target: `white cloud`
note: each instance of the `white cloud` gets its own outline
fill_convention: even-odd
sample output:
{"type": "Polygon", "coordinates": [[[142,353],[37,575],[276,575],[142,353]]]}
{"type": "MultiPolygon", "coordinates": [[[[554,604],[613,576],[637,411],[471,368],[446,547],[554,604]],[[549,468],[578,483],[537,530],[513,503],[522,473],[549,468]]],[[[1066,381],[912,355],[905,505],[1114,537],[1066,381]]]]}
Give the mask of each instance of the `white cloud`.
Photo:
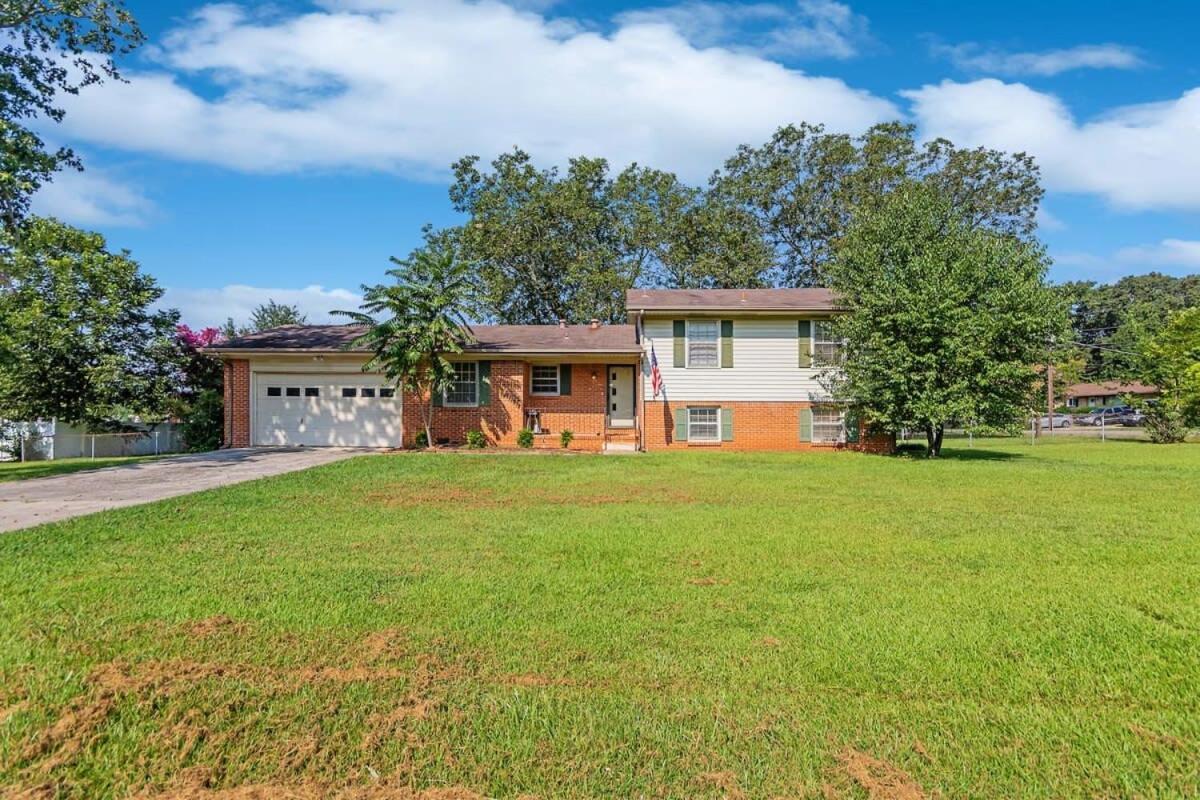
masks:
{"type": "Polygon", "coordinates": [[[297,306],[311,324],[347,322],[347,318],[329,314],[333,310],[357,310],[361,301],[361,295],[343,288],[327,289],[317,284],[301,288],[268,288],[243,285],[228,285],[220,288],[166,288],[162,297],[157,305],[162,308],[175,308],[181,311],[181,321],[195,328],[221,325],[230,317],[240,324],[245,324],[256,307],[271,300],[284,304],[297,306]]]}
{"type": "Polygon", "coordinates": [[[56,173],[52,182],[44,185],[33,198],[32,210],[39,215],[55,217],[67,223],[82,226],[124,226],[135,227],[145,224],[155,209],[154,204],[138,189],[119,180],[100,170],[90,168],[83,173],[69,169],[56,173]]]}
{"type": "Polygon", "coordinates": [[[1168,267],[1180,267],[1192,270],[1200,270],[1200,241],[1194,241],[1175,239],[1165,239],[1156,244],[1122,248],[1116,252],[1115,259],[1123,263],[1168,267]]]}
{"type": "Polygon", "coordinates": [[[625,12],[617,17],[617,23],[625,25],[665,25],[678,32],[695,45],[705,47],[720,45],[753,51],[772,56],[847,59],[857,54],[860,46],[869,40],[868,23],[865,17],[854,13],[848,5],[830,0],[798,0],[794,3],[762,2],[743,3],[688,0],[679,4],[625,12]]]}
{"type": "Polygon", "coordinates": [[[966,71],[1006,75],[1053,76],[1067,71],[1079,69],[1135,69],[1144,66],[1144,62],[1133,48],[1115,44],[1081,45],[1068,48],[1034,52],[1010,52],[994,49],[986,49],[976,43],[949,45],[934,42],[930,47],[934,55],[948,59],[958,68],[966,71]]]}
{"type": "Polygon", "coordinates": [[[1175,100],[1124,107],[1087,122],[1079,122],[1056,96],[1032,90],[1027,85],[987,79],[964,83],[948,81],[900,93],[912,102],[912,110],[923,132],[949,138],[957,144],[1028,152],[1036,158],[1049,189],[1096,194],[1122,209],[1172,208],[1191,209],[1200,207],[1200,97],[1200,89],[1190,90],[1175,100]]]}
{"type": "MultiPolygon", "coordinates": [[[[623,22],[609,35],[493,1],[439,0],[345,0],[309,14],[252,18],[238,6],[208,6],[164,40],[156,51],[161,70],[128,73],[129,84],[110,82],[68,99],[65,127],[76,138],[100,144],[254,171],[353,168],[384,170],[421,178],[444,174],[449,163],[468,152],[487,157],[520,144],[541,160],[560,163],[577,154],[605,155],[619,165],[635,161],[675,170],[686,179],[703,180],[739,143],[765,140],[780,124],[800,120],[823,122],[835,130],[856,132],[875,122],[900,116],[894,104],[835,79],[811,76],[751,54],[718,47],[698,48],[669,25],[623,22]],[[183,84],[183,77],[207,78],[217,88],[202,95],[183,84]]],[[[836,3],[810,5],[836,17],[836,3]]]]}

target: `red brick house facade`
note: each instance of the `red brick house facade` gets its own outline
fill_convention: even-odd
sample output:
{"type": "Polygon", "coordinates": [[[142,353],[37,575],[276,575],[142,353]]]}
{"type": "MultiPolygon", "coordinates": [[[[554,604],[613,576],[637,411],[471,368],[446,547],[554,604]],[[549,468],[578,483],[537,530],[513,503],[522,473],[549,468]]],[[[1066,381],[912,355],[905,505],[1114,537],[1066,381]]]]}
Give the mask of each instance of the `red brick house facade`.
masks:
{"type": "MultiPolygon", "coordinates": [[[[850,420],[824,389],[813,356],[834,354],[839,344],[827,340],[822,323],[837,311],[828,290],[631,290],[627,299],[629,325],[473,326],[473,343],[452,359],[457,374],[451,391],[434,398],[432,434],[436,444],[462,445],[471,431],[479,431],[490,447],[514,448],[521,429],[532,429],[534,448],[560,448],[563,430],[573,433],[568,448],[580,451],[686,449],[787,450],[840,447],[883,452],[894,447],[894,438],[850,420]]],[[[378,373],[362,370],[370,355],[352,347],[360,328],[345,326],[290,326],[243,337],[210,349],[225,360],[225,444],[230,447],[274,445],[413,447],[424,434],[423,399],[388,385],[378,373]]]]}

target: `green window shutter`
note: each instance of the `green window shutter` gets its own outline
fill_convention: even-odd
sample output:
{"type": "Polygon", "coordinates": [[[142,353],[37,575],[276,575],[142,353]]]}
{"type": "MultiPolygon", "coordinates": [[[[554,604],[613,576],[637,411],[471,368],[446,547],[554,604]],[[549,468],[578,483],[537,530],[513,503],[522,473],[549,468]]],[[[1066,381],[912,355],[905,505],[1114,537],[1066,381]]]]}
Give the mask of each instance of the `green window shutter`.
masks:
{"type": "Polygon", "coordinates": [[[571,388],[572,366],[569,364],[561,364],[559,367],[559,394],[562,396],[569,396],[571,393],[571,388]]]}
{"type": "Polygon", "coordinates": [[[676,409],[672,412],[674,416],[674,440],[686,442],[688,438],[688,413],[686,408],[676,409]]]}
{"type": "Polygon", "coordinates": [[[846,432],[846,439],[848,443],[857,443],[860,438],[860,418],[857,412],[849,409],[845,414],[844,419],[844,424],[846,432]]]}
{"type": "Polygon", "coordinates": [[[721,440],[726,442],[733,441],[733,409],[729,407],[722,407],[720,410],[721,432],[721,440]]]}
{"type": "Polygon", "coordinates": [[[682,368],[686,366],[686,323],[682,320],[676,320],[672,322],[673,332],[673,366],[676,368],[682,368]]]}
{"type": "Polygon", "coordinates": [[[733,359],[733,320],[722,320],[720,326],[721,368],[732,368],[734,364],[733,359]]]}
{"type": "Polygon", "coordinates": [[[812,368],[812,323],[808,320],[799,320],[798,325],[798,345],[799,351],[798,366],[801,368],[812,368]]]}
{"type": "Polygon", "coordinates": [[[811,408],[803,408],[800,410],[799,427],[799,437],[802,442],[812,442],[813,414],[811,408]]]}
{"type": "Polygon", "coordinates": [[[491,386],[490,369],[491,365],[491,361],[479,361],[477,367],[477,379],[478,383],[477,390],[478,406],[486,406],[490,404],[491,386]]]}

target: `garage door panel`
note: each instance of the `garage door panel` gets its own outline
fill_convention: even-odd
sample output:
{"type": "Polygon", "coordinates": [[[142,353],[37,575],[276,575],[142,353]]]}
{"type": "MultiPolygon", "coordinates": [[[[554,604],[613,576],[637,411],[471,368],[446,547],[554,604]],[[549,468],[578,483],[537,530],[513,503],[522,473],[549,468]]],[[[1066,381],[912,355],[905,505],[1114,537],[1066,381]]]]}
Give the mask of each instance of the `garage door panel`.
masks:
{"type": "Polygon", "coordinates": [[[380,377],[360,374],[292,374],[256,373],[255,443],[265,445],[349,446],[387,447],[400,445],[401,402],[398,396],[382,397],[383,382],[380,377]]]}

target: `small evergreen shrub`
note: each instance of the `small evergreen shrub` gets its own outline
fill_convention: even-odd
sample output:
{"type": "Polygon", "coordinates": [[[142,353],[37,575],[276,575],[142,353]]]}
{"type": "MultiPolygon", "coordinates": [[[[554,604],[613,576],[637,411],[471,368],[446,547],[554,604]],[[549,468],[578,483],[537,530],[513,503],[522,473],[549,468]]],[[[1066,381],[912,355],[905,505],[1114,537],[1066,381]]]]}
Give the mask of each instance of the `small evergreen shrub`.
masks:
{"type": "Polygon", "coordinates": [[[522,428],[517,435],[517,443],[519,447],[528,449],[533,447],[534,437],[533,431],[528,428],[522,428]]]}
{"type": "Polygon", "coordinates": [[[568,429],[563,429],[560,434],[560,442],[563,449],[568,448],[574,437],[574,433],[568,429]]]}
{"type": "Polygon", "coordinates": [[[469,449],[483,449],[486,445],[486,440],[483,433],[478,430],[471,430],[466,433],[466,444],[469,449]]]}

